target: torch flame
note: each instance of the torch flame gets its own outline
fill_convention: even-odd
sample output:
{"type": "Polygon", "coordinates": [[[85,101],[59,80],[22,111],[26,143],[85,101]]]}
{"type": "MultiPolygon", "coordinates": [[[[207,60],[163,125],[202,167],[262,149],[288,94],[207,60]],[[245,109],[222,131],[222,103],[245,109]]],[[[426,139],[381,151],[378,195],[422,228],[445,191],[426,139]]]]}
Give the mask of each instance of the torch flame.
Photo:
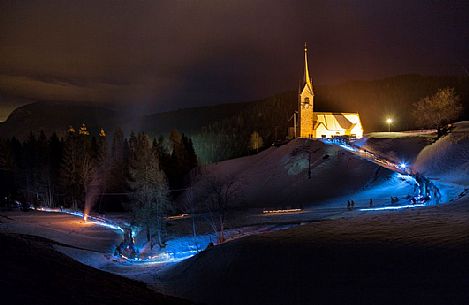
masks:
{"type": "Polygon", "coordinates": [[[87,223],[88,214],[84,213],[83,218],[85,223],[86,221],[87,223]]]}

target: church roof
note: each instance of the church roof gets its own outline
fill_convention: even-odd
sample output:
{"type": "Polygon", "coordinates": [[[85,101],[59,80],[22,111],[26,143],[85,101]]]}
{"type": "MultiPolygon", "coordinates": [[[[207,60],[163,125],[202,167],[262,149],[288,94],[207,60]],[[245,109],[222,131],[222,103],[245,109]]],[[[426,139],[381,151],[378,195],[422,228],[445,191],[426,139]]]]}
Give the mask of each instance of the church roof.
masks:
{"type": "Polygon", "coordinates": [[[325,129],[332,131],[337,130],[350,130],[354,128],[358,122],[357,121],[353,122],[349,119],[352,117],[359,117],[358,113],[343,113],[321,112],[314,112],[314,116],[315,126],[313,126],[313,129],[318,129],[320,125],[323,125],[325,129]]]}

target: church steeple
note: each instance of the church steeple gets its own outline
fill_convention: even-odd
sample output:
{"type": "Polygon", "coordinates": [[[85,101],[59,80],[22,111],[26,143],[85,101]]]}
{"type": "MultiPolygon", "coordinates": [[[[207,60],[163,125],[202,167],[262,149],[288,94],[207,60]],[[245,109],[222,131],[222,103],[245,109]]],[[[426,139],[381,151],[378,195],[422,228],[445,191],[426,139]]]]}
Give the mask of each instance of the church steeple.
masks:
{"type": "Polygon", "coordinates": [[[313,101],[314,97],[313,88],[311,80],[309,73],[307,55],[307,46],[305,41],[304,50],[304,71],[303,88],[299,95],[299,121],[300,125],[299,131],[300,137],[308,138],[312,138],[314,133],[313,128],[313,109],[314,103],[313,101]]]}
{"type": "Polygon", "coordinates": [[[304,48],[304,85],[307,85],[308,87],[311,91],[312,94],[313,92],[313,88],[311,80],[309,74],[308,62],[307,53],[307,44],[305,41],[304,48]]]}

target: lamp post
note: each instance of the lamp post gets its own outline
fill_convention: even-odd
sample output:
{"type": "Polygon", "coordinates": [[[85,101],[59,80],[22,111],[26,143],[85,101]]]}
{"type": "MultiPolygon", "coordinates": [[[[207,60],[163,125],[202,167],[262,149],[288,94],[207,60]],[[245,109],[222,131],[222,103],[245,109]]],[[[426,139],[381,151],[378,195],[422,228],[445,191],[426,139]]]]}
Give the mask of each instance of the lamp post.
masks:
{"type": "Polygon", "coordinates": [[[391,124],[393,123],[393,119],[391,118],[387,118],[386,122],[388,125],[388,132],[390,132],[391,128],[391,124]]]}

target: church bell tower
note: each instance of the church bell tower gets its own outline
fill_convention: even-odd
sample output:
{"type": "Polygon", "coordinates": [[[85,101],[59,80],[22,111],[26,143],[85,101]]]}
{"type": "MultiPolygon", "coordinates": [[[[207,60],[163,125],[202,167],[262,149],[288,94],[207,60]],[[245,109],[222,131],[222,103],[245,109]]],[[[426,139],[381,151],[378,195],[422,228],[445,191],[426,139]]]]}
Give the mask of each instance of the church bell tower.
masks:
{"type": "Polygon", "coordinates": [[[304,50],[304,69],[303,88],[301,92],[299,92],[299,136],[303,138],[313,138],[313,100],[314,96],[312,83],[309,74],[307,58],[307,46],[305,41],[304,50]]]}

